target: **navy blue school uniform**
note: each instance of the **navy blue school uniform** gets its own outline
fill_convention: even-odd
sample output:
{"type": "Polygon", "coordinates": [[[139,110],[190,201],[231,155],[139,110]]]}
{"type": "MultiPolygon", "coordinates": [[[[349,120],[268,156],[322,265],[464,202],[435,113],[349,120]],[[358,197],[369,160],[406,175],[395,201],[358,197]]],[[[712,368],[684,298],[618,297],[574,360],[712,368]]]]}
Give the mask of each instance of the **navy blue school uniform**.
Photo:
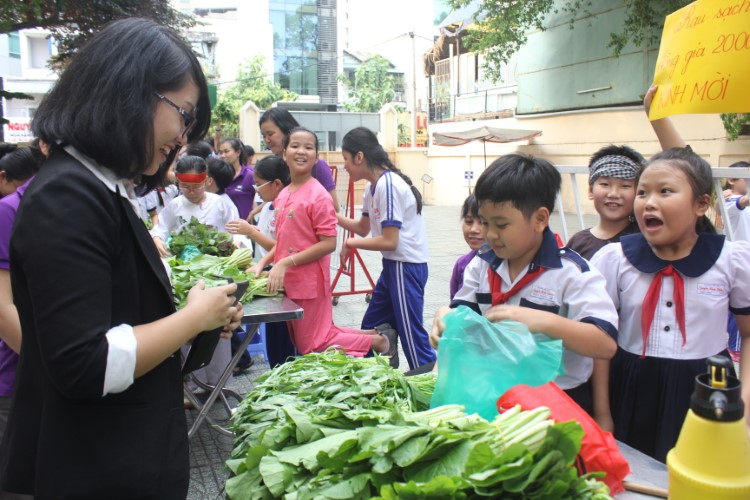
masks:
{"type": "Polygon", "coordinates": [[[591,259],[607,280],[607,290],[620,313],[618,352],[611,363],[610,398],[616,438],[661,461],[675,444],[688,409],[696,375],[706,372],[705,358],[726,352],[727,336],[725,328],[728,309],[736,315],[750,315],[750,270],[750,242],[729,242],[721,235],[701,233],[689,256],[676,261],[665,261],[656,256],[641,233],[624,236],[619,244],[607,245],[591,259]],[[661,289],[653,294],[655,305],[651,325],[645,335],[641,328],[642,313],[649,314],[650,307],[643,306],[654,279],[661,280],[661,289]],[[676,289],[684,289],[684,305],[680,306],[676,289]],[[661,271],[677,273],[661,275],[661,271]]]}
{"type": "Polygon", "coordinates": [[[407,362],[411,369],[436,361],[436,354],[429,342],[429,335],[423,324],[424,296],[428,273],[428,249],[423,217],[417,211],[416,199],[407,183],[398,175],[386,170],[374,184],[366,184],[363,199],[363,217],[370,218],[370,228],[373,238],[382,235],[384,227],[398,227],[399,239],[396,250],[383,252],[383,269],[374,289],[371,301],[362,321],[362,329],[370,329],[387,322],[397,330],[407,362]]]}

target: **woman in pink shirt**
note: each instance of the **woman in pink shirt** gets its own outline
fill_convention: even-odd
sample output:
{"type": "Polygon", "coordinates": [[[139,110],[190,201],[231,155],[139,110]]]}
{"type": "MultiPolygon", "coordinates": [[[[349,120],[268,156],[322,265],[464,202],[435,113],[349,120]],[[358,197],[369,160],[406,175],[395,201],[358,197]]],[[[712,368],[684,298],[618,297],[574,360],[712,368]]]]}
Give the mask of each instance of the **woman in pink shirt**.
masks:
{"type": "Polygon", "coordinates": [[[299,126],[291,130],[285,141],[282,156],[290,170],[291,184],[281,191],[274,202],[276,216],[277,238],[275,246],[256,264],[248,270],[257,274],[273,260],[274,265],[269,273],[268,291],[274,292],[283,286],[285,294],[303,308],[304,314],[302,319],[289,322],[289,328],[294,345],[300,353],[320,352],[334,345],[344,350],[347,354],[362,357],[371,350],[385,355],[394,355],[396,346],[395,333],[392,329],[379,326],[372,330],[363,330],[339,327],[333,324],[332,295],[330,284],[330,254],[336,249],[337,218],[328,193],[312,176],[312,171],[318,156],[318,140],[314,133],[299,126]]]}

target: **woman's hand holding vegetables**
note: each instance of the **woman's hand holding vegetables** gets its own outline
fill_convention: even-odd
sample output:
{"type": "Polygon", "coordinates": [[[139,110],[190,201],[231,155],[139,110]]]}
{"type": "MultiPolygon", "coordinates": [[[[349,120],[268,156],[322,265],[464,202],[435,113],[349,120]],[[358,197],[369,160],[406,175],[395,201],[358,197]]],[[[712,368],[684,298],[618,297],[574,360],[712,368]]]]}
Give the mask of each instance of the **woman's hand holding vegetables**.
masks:
{"type": "Polygon", "coordinates": [[[231,294],[236,290],[237,285],[233,283],[217,287],[205,288],[205,283],[201,280],[192,288],[188,294],[186,309],[190,309],[201,312],[195,316],[203,322],[200,331],[208,331],[223,326],[231,327],[234,322],[238,325],[242,315],[241,305],[235,304],[236,300],[231,294]]]}
{"type": "Polygon", "coordinates": [[[155,245],[161,257],[169,257],[172,255],[171,254],[167,248],[166,244],[162,239],[157,236],[156,235],[153,239],[155,245]]]}
{"type": "Polygon", "coordinates": [[[241,326],[241,322],[243,315],[243,305],[238,302],[235,306],[235,311],[228,325],[225,326],[221,333],[221,338],[226,339],[231,339],[234,330],[235,330],[241,326]]]}

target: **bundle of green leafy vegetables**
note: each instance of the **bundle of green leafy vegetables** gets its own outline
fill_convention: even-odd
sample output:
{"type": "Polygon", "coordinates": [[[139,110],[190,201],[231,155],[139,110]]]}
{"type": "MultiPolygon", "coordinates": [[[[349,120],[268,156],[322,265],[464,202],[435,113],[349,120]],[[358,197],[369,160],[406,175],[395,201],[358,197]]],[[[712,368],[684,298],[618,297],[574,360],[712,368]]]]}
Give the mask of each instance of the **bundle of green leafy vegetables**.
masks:
{"type": "Polygon", "coordinates": [[[351,358],[333,350],[318,354],[308,354],[266,373],[234,413],[235,447],[227,464],[232,474],[225,486],[228,498],[342,499],[493,498],[609,499],[608,488],[592,475],[579,476],[572,464],[580,448],[583,431],[578,423],[554,424],[546,407],[524,412],[517,407],[488,422],[475,414],[467,415],[459,405],[448,405],[427,410],[434,374],[407,377],[389,366],[386,358],[351,358]]]}
{"type": "Polygon", "coordinates": [[[250,285],[240,301],[245,304],[257,296],[274,296],[279,294],[266,291],[268,282],[267,273],[263,272],[258,277],[244,272],[252,261],[252,254],[249,248],[239,248],[227,257],[220,257],[204,254],[186,262],[174,257],[168,261],[171,271],[170,277],[176,306],[180,308],[184,307],[189,290],[200,280],[204,280],[206,287],[225,285],[227,281],[226,277],[230,277],[235,281],[247,280],[250,285]]]}
{"type": "Polygon", "coordinates": [[[200,223],[196,217],[192,216],[189,222],[186,225],[184,219],[180,216],[180,223],[184,225],[177,231],[172,233],[169,242],[169,250],[175,255],[180,255],[187,245],[194,245],[201,253],[216,256],[230,256],[235,249],[232,236],[225,232],[220,231],[214,226],[200,223]]]}

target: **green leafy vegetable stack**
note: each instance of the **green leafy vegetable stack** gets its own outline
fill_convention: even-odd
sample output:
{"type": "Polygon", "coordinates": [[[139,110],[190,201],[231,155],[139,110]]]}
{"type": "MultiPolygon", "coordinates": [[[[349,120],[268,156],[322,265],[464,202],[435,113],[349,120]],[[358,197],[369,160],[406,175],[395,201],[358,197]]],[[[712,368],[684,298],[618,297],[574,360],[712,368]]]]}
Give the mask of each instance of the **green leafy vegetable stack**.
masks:
{"type": "Polygon", "coordinates": [[[265,272],[256,277],[243,271],[252,263],[252,255],[250,249],[246,248],[237,249],[228,257],[220,257],[209,255],[201,255],[187,262],[182,261],[174,256],[168,263],[171,269],[171,280],[176,306],[180,308],[184,307],[189,290],[200,280],[204,280],[206,288],[226,284],[227,280],[218,276],[231,277],[236,281],[249,280],[249,288],[240,300],[243,304],[248,302],[257,296],[275,296],[279,293],[267,293],[268,278],[265,272]]]}
{"type": "MultiPolygon", "coordinates": [[[[220,231],[214,226],[200,223],[197,218],[193,216],[187,224],[183,225],[181,229],[173,233],[169,242],[169,250],[175,255],[180,255],[187,245],[194,245],[201,253],[216,256],[230,256],[234,250],[233,239],[228,233],[220,231]]],[[[180,218],[180,222],[184,224],[184,219],[180,218]]]]}
{"type": "Polygon", "coordinates": [[[461,406],[448,405],[425,411],[434,382],[433,373],[409,378],[389,366],[386,358],[352,358],[334,350],[302,356],[267,373],[234,414],[235,447],[227,464],[232,474],[225,487],[229,498],[341,499],[494,498],[581,499],[609,499],[608,487],[590,475],[580,477],[572,464],[580,448],[583,431],[578,423],[553,424],[545,407],[526,412],[516,408],[489,422],[475,414],[467,415],[461,406]]]}

